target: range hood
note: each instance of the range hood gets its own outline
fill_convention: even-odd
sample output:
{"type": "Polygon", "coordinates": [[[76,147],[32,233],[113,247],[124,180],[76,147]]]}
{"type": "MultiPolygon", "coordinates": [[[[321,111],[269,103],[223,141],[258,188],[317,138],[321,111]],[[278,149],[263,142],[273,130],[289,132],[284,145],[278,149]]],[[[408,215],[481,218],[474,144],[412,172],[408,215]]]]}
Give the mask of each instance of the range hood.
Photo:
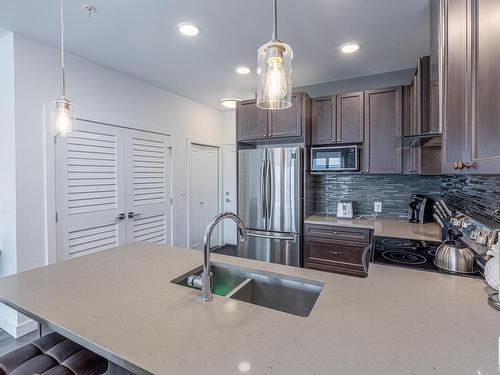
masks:
{"type": "Polygon", "coordinates": [[[441,140],[442,134],[437,132],[431,132],[427,133],[403,136],[403,147],[408,148],[425,146],[429,147],[434,146],[441,146],[441,140]]]}

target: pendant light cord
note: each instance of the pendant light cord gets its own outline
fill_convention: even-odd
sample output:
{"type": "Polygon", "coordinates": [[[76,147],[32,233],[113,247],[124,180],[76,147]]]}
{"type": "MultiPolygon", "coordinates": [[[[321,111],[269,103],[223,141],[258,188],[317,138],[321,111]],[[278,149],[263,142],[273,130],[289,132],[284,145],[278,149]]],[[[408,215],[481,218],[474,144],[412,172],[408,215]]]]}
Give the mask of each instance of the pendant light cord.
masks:
{"type": "Polygon", "coordinates": [[[277,39],[277,27],[278,23],[277,14],[277,0],[274,0],[273,11],[273,32],[272,39],[275,40],[277,39]]]}
{"type": "Polygon", "coordinates": [[[66,91],[65,72],[65,68],[64,47],[64,0],[61,0],[60,14],[61,28],[61,86],[62,98],[66,98],[66,91]]]}

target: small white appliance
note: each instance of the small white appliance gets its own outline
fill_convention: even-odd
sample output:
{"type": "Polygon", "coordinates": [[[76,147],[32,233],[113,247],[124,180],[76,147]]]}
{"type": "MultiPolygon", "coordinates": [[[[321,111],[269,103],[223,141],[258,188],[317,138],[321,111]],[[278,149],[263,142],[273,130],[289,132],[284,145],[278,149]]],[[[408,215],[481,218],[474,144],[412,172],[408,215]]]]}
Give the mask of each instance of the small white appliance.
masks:
{"type": "Polygon", "coordinates": [[[337,218],[347,218],[352,219],[353,217],[353,203],[349,201],[339,201],[337,207],[337,215],[336,213],[337,218]]]}

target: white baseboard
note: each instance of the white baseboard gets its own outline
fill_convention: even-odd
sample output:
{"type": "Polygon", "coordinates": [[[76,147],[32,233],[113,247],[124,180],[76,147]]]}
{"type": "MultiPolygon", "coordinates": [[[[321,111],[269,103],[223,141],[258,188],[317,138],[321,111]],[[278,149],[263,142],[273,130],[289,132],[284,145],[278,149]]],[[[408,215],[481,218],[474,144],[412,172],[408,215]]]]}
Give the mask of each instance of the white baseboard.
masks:
{"type": "Polygon", "coordinates": [[[36,321],[29,319],[28,320],[19,313],[14,314],[16,315],[8,314],[8,316],[0,313],[0,327],[5,330],[8,334],[17,339],[25,335],[34,331],[38,329],[38,324],[36,321]],[[19,323],[20,320],[24,320],[23,322],[19,323]],[[22,317],[25,319],[20,319],[22,317]]]}

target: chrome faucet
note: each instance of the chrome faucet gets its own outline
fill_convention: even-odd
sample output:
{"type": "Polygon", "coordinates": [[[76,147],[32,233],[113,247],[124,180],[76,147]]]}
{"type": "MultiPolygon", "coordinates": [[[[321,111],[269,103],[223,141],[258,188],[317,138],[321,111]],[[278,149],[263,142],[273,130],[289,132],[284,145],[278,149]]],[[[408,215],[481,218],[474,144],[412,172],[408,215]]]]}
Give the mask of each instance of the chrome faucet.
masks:
{"type": "Polygon", "coordinates": [[[224,219],[228,218],[236,222],[241,242],[246,239],[246,233],[243,222],[236,214],[229,212],[225,212],[214,217],[207,227],[204,236],[203,259],[203,272],[201,276],[201,281],[202,301],[209,301],[213,299],[212,289],[213,285],[210,257],[210,240],[213,230],[218,223],[224,219]]]}

